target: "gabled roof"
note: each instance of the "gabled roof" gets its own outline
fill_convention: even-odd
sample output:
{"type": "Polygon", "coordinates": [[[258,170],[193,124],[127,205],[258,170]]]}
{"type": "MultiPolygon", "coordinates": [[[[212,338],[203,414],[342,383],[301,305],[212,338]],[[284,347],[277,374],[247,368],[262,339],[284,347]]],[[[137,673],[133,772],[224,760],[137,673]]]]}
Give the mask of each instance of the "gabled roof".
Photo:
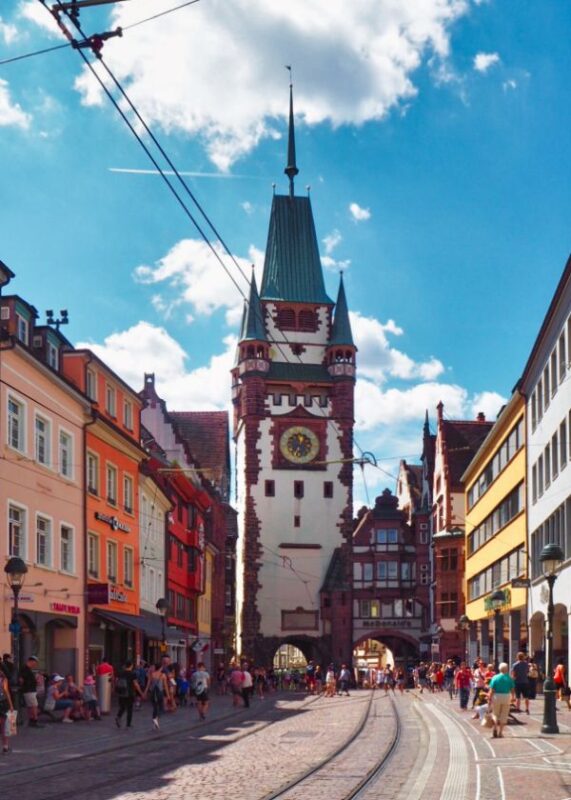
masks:
{"type": "Polygon", "coordinates": [[[354,346],[346,296],[344,286],[343,277],[341,274],[337,301],[335,307],[334,317],[330,342],[331,345],[345,345],[354,346]]]}
{"type": "Polygon", "coordinates": [[[275,195],[272,204],[261,291],[261,297],[265,300],[281,300],[295,302],[325,304],[333,304],[326,292],[310,200],[309,197],[294,197],[275,195]]]}
{"type": "Polygon", "coordinates": [[[216,411],[206,412],[191,411],[187,412],[169,412],[169,416],[180,439],[187,445],[199,468],[209,471],[203,475],[207,480],[218,486],[224,498],[228,495],[229,488],[230,470],[229,425],[228,413],[224,411],[216,411]]]}
{"type": "Polygon", "coordinates": [[[443,441],[446,449],[450,483],[452,490],[461,486],[461,477],[475,454],[495,423],[482,420],[470,421],[441,420],[443,441]]]}

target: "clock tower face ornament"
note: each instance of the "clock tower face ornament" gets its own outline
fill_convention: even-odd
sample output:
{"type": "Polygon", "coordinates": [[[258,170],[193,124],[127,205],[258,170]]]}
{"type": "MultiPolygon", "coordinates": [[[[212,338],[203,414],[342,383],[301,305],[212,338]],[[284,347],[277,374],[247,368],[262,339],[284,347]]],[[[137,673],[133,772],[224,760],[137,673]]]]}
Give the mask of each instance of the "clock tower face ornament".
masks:
{"type": "Polygon", "coordinates": [[[318,453],[320,445],[319,440],[316,434],[308,428],[301,426],[293,426],[284,431],[280,438],[280,449],[282,456],[294,464],[305,464],[314,460],[318,453]]]}

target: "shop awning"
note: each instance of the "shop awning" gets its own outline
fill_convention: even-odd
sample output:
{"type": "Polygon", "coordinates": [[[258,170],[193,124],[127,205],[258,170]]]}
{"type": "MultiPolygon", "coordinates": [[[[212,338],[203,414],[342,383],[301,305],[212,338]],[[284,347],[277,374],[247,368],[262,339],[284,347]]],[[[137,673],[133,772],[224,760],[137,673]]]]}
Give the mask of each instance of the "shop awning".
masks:
{"type": "MultiPolygon", "coordinates": [[[[158,615],[149,614],[136,616],[111,611],[99,609],[93,609],[97,615],[103,620],[112,624],[116,624],[134,630],[140,630],[150,639],[162,641],[162,618],[158,615]]],[[[165,632],[166,639],[167,643],[172,645],[179,644],[179,640],[188,638],[189,634],[184,630],[167,626],[165,632]]]]}

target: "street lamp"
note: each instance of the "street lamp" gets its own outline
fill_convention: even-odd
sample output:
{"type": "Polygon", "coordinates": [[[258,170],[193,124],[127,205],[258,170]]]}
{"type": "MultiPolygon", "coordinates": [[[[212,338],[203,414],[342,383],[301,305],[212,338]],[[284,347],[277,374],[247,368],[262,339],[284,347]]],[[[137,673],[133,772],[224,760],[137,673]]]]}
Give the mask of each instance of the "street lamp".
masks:
{"type": "Polygon", "coordinates": [[[469,663],[468,646],[468,632],[470,628],[471,621],[467,615],[463,613],[458,621],[458,626],[464,633],[464,651],[465,659],[467,664],[469,663]]]}
{"type": "MultiPolygon", "coordinates": [[[[20,655],[20,637],[21,627],[18,617],[19,613],[18,602],[19,595],[25,581],[25,577],[28,569],[24,561],[18,557],[11,557],[6,564],[4,570],[6,574],[7,583],[12,592],[14,601],[12,619],[9,629],[12,635],[12,647],[14,659],[14,670],[12,678],[12,690],[13,696],[18,690],[19,683],[20,655]]],[[[14,707],[18,707],[16,703],[14,707]]]]}
{"type": "Polygon", "coordinates": [[[553,587],[557,577],[556,572],[559,565],[564,559],[564,554],[561,548],[553,542],[544,546],[539,556],[539,560],[542,565],[544,576],[548,582],[549,592],[547,615],[546,670],[545,668],[546,678],[544,684],[544,713],[542,729],[542,733],[559,733],[556,716],[556,689],[552,674],[553,670],[553,618],[554,614],[553,593],[553,587]]]}
{"type": "Polygon", "coordinates": [[[503,590],[497,589],[490,597],[490,602],[494,612],[494,668],[497,674],[499,667],[500,634],[499,625],[500,609],[505,604],[505,596],[503,590]]]}
{"type": "Polygon", "coordinates": [[[156,604],[156,608],[158,613],[161,617],[162,627],[162,641],[161,652],[164,654],[167,648],[166,645],[166,616],[168,608],[168,604],[165,598],[159,598],[156,604]]]}

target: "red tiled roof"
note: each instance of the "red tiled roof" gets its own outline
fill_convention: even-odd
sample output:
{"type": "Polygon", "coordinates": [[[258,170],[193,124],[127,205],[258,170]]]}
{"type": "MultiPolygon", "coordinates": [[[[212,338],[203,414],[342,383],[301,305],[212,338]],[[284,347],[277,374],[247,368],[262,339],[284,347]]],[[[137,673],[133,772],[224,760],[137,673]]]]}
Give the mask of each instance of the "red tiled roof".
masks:
{"type": "Polygon", "coordinates": [[[224,411],[200,412],[169,412],[169,416],[179,437],[188,447],[199,468],[209,471],[204,473],[205,478],[219,487],[224,495],[229,489],[230,457],[229,446],[229,424],[228,413],[224,411]]]}
{"type": "Polygon", "coordinates": [[[494,422],[478,421],[466,421],[442,420],[442,433],[448,457],[449,478],[452,490],[454,490],[461,486],[461,477],[475,454],[493,426],[494,422]]]}

